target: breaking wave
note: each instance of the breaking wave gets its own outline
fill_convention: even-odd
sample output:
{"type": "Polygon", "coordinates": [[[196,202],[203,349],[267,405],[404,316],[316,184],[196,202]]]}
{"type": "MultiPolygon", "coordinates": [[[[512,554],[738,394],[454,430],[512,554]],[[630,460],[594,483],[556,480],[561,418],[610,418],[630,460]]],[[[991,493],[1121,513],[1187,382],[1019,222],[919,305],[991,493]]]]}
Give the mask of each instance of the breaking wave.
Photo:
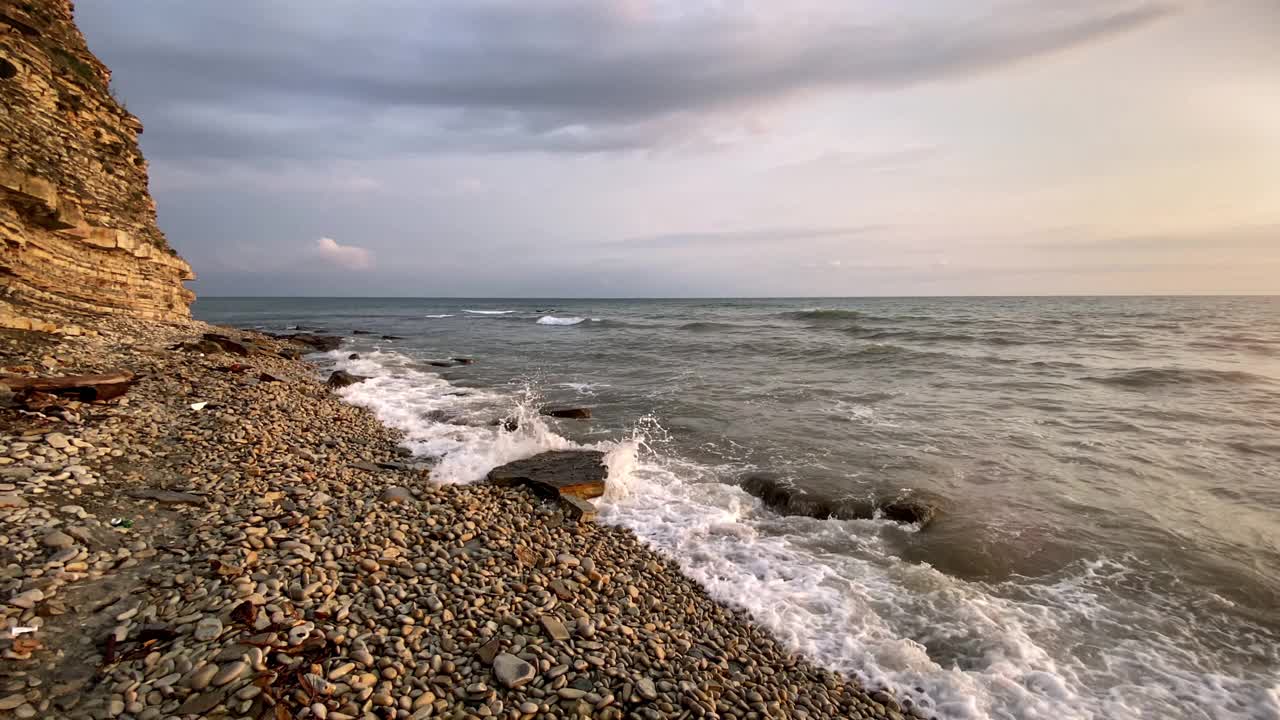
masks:
{"type": "Polygon", "coordinates": [[[546,315],[539,318],[535,323],[541,325],[563,326],[576,325],[587,321],[587,318],[579,317],[559,317],[546,315]]]}
{"type": "Polygon", "coordinates": [[[859,311],[843,309],[821,309],[816,308],[802,311],[781,312],[780,317],[793,320],[822,323],[851,321],[866,317],[864,313],[859,311]]]}
{"type": "MultiPolygon", "coordinates": [[[[610,483],[600,503],[600,520],[627,528],[657,550],[672,557],[716,599],[744,610],[791,648],[828,667],[859,678],[872,688],[891,687],[925,716],[957,720],[1135,720],[1152,717],[1212,717],[1216,720],[1280,719],[1280,684],[1260,676],[1240,677],[1201,670],[1214,665],[1213,649],[1196,644],[1196,624],[1205,622],[1173,598],[1153,593],[1143,603],[1132,603],[1116,593],[1133,571],[1133,558],[1101,558],[1075,563],[1052,577],[993,583],[966,581],[897,557],[894,540],[913,530],[886,519],[885,499],[806,497],[778,479],[759,474],[729,483],[742,468],[693,462],[672,451],[670,436],[654,418],[642,418],[621,438],[586,445],[557,434],[536,411],[541,399],[535,386],[516,393],[470,388],[465,394],[435,374],[415,369],[415,359],[395,352],[367,351],[355,360],[338,350],[325,356],[334,366],[371,378],[338,391],[349,402],[370,409],[382,422],[405,433],[404,444],[418,457],[435,463],[430,477],[441,483],[476,483],[494,466],[549,450],[588,448],[606,451],[610,483]],[[1069,648],[1088,644],[1099,627],[1116,639],[1109,646],[1091,646],[1089,664],[1069,648]],[[514,418],[519,422],[497,427],[486,419],[514,418]],[[1140,630],[1154,625],[1165,629],[1157,634],[1140,630]],[[1123,682],[1111,673],[1123,667],[1123,682]]],[[[1276,659],[1267,632],[1239,623],[1210,629],[1276,659]]]]}

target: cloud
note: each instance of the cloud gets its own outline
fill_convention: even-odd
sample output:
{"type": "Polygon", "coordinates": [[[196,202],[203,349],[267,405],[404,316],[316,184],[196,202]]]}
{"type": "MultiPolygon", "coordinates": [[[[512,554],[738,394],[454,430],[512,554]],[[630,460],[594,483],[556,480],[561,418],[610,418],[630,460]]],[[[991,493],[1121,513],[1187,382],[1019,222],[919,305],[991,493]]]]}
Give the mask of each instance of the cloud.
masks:
{"type": "Polygon", "coordinates": [[[1037,248],[1075,253],[1088,252],[1110,252],[1125,251],[1167,253],[1175,251],[1196,250],[1217,253],[1225,251],[1262,251],[1273,255],[1280,246],[1280,225],[1253,225],[1251,226],[1216,228],[1206,230],[1156,234],[1130,235],[1098,239],[1089,237],[1081,240],[1078,236],[1069,241],[1037,244],[1037,248]]]}
{"type": "Polygon", "coordinates": [[[719,3],[708,0],[668,3],[627,0],[490,0],[431,3],[233,2],[194,5],[163,0],[141,0],[122,13],[112,0],[83,0],[76,10],[94,49],[115,71],[132,108],[150,124],[144,148],[157,157],[305,157],[318,153],[348,157],[395,153],[452,151],[594,153],[706,142],[708,138],[756,133],[756,112],[817,91],[898,88],[987,72],[1140,28],[1175,11],[1159,0],[1080,0],[1069,4],[1031,0],[982,0],[928,5],[928,13],[874,2],[719,3]]]}
{"type": "Polygon", "coordinates": [[[336,240],[328,237],[322,237],[316,241],[315,252],[330,264],[340,267],[353,270],[366,270],[373,267],[373,256],[367,249],[359,247],[339,244],[336,240]]]}
{"type": "Polygon", "coordinates": [[[728,231],[675,233],[633,238],[616,242],[615,246],[640,249],[671,248],[721,248],[773,246],[779,248],[794,247],[794,243],[800,241],[841,241],[866,236],[889,228],[877,224],[845,227],[833,227],[758,229],[728,231]]]}

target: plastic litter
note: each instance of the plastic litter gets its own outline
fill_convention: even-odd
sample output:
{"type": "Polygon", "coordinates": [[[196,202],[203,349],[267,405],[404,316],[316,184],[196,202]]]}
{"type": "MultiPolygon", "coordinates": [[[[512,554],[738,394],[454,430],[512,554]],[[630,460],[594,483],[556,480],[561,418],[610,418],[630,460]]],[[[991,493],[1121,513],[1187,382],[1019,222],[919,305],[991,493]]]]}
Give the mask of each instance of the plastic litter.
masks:
{"type": "Polygon", "coordinates": [[[202,409],[208,405],[207,401],[202,401],[191,404],[191,409],[198,411],[202,409]]]}
{"type": "Polygon", "coordinates": [[[118,527],[128,529],[133,527],[134,523],[132,519],[118,517],[110,519],[109,524],[113,527],[118,527]]]}

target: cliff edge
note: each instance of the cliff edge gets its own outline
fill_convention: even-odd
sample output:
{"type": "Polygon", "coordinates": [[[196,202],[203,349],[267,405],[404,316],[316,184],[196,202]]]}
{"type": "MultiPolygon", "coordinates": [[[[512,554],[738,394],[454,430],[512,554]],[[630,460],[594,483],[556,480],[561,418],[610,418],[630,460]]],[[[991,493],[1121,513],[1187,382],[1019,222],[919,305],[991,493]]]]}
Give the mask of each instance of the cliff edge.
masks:
{"type": "Polygon", "coordinates": [[[119,314],[158,320],[186,318],[195,295],[181,284],[195,278],[190,267],[169,246],[157,226],[155,204],[148,191],[147,165],[136,144],[143,125],[112,97],[109,71],[88,49],[84,38],[75,25],[71,0],[0,0],[0,326],[52,330],[48,316],[119,314]]]}

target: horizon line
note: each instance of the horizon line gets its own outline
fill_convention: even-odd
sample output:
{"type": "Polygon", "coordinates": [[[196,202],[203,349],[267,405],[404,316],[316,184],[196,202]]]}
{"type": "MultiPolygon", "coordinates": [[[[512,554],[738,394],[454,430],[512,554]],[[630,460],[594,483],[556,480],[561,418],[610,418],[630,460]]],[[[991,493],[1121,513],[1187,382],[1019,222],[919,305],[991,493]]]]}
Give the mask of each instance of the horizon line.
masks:
{"type": "Polygon", "coordinates": [[[1240,292],[1169,293],[1091,293],[1069,294],[991,294],[883,295],[777,295],[635,296],[563,296],[541,295],[488,296],[476,295],[221,295],[198,295],[192,305],[203,299],[298,299],[409,300],[794,300],[817,299],[991,299],[1014,298],[1187,298],[1280,297],[1280,291],[1246,291],[1240,292]]]}

